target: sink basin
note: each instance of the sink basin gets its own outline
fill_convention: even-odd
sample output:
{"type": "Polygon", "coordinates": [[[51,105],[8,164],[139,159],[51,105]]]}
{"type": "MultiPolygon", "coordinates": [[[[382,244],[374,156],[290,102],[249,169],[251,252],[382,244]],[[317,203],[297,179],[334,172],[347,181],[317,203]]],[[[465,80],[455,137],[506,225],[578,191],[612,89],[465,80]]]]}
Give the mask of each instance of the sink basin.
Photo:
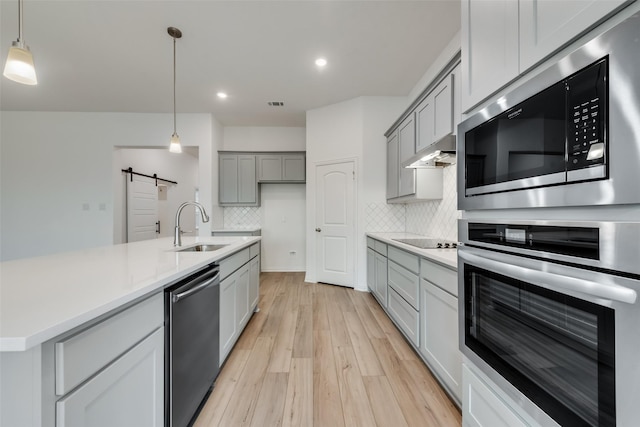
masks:
{"type": "Polygon", "coordinates": [[[218,250],[223,248],[227,246],[226,244],[198,244],[181,249],[176,249],[177,252],[208,252],[218,250]]]}

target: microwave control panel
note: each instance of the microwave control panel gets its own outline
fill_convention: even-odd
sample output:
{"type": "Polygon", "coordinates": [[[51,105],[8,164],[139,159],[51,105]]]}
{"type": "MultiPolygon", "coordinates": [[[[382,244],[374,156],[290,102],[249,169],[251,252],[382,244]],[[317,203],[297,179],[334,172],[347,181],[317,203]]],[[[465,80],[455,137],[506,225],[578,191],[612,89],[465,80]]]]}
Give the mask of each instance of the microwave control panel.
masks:
{"type": "Polygon", "coordinates": [[[591,166],[605,164],[607,155],[607,57],[597,63],[581,71],[567,80],[568,100],[568,113],[571,117],[567,122],[567,153],[568,157],[567,170],[583,169],[591,166]]]}

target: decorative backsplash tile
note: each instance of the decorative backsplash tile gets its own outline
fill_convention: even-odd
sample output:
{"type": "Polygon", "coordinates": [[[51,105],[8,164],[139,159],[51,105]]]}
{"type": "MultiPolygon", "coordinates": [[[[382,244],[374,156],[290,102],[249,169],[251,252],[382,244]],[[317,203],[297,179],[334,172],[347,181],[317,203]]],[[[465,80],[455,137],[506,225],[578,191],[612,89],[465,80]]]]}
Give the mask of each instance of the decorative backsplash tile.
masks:
{"type": "Polygon", "coordinates": [[[365,226],[367,232],[396,232],[405,230],[406,216],[405,211],[406,213],[405,205],[400,204],[374,203],[370,203],[366,205],[365,218],[365,226]]]}
{"type": "Polygon", "coordinates": [[[261,227],[261,207],[225,207],[223,210],[223,227],[226,228],[251,227],[261,227]]]}
{"type": "Polygon", "coordinates": [[[421,234],[436,238],[440,238],[457,241],[457,221],[461,216],[461,211],[457,211],[456,167],[450,166],[443,169],[443,199],[441,200],[420,203],[406,204],[406,232],[421,234]]]}

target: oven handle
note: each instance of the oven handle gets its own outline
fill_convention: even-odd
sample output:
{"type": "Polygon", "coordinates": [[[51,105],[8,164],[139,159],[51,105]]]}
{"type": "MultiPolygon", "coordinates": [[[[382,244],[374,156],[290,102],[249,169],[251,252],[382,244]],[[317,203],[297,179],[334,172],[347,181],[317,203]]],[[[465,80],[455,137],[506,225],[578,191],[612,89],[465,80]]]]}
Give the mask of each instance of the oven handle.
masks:
{"type": "Polygon", "coordinates": [[[610,284],[605,285],[590,281],[567,276],[562,276],[557,274],[535,270],[510,264],[504,264],[500,262],[480,256],[472,254],[461,249],[457,252],[460,258],[482,268],[489,269],[498,273],[524,281],[535,281],[539,283],[544,283],[553,287],[571,291],[579,292],[587,295],[630,304],[635,304],[637,297],[636,292],[632,289],[618,285],[610,284]]]}

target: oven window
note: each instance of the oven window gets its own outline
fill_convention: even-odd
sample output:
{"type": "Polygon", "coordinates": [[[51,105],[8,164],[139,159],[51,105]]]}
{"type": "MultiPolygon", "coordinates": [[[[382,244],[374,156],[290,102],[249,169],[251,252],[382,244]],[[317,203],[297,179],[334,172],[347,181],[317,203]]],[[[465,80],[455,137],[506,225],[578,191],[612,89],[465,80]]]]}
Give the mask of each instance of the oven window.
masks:
{"type": "Polygon", "coordinates": [[[561,425],[582,426],[615,426],[615,379],[614,310],[472,266],[464,265],[465,293],[465,344],[544,411],[561,425]]]}

